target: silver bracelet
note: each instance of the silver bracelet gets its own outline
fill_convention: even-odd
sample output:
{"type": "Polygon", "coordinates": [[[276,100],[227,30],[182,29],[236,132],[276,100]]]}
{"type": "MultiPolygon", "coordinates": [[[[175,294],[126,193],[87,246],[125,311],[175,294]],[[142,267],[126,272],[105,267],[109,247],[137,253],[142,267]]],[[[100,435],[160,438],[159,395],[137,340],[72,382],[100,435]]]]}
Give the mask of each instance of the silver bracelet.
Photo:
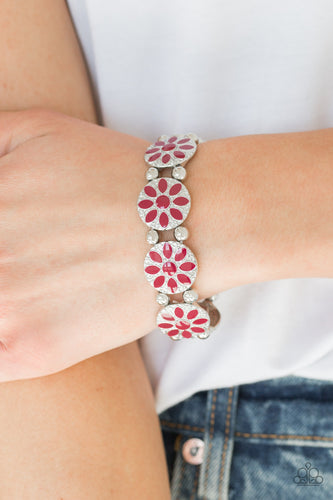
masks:
{"type": "Polygon", "coordinates": [[[189,213],[191,203],[190,194],[182,182],[186,176],[185,166],[195,153],[198,144],[204,141],[191,132],[185,135],[162,136],[145,151],[144,159],[148,167],[146,174],[147,183],[139,195],[137,205],[139,216],[148,227],[147,242],[154,246],[147,252],[144,262],[144,272],[149,283],[158,292],[156,299],[159,305],[164,306],[157,316],[157,326],[173,340],[179,340],[183,338],[192,338],[207,339],[220,320],[220,313],[213,303],[214,297],[200,300],[196,291],[192,289],[198,270],[198,263],[192,251],[184,243],[188,236],[188,230],[182,225],[189,213]],[[159,232],[173,230],[174,239],[159,242],[160,237],[159,232]],[[181,294],[184,302],[170,301],[169,295],[181,294]],[[171,177],[159,176],[162,171],[167,172],[167,168],[171,169],[171,177]]]}

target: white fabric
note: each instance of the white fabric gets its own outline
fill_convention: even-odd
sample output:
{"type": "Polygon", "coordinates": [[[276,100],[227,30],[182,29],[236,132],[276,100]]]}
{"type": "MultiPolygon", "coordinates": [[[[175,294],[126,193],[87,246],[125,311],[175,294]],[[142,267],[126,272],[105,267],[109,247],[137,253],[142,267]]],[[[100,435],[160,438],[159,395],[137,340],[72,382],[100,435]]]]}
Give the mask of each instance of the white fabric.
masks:
{"type": "MultiPolygon", "coordinates": [[[[69,7],[85,53],[105,125],[117,130],[153,141],[161,134],[194,132],[206,140],[238,135],[300,131],[333,127],[333,3],[329,0],[232,0],[170,0],[163,4],[150,0],[113,2],[109,0],[69,0],[69,7]]],[[[333,380],[333,279],[298,279],[261,283],[239,287],[220,294],[217,304],[222,312],[222,323],[209,339],[173,342],[156,329],[140,341],[142,351],[156,398],[156,409],[159,413],[197,391],[262,380],[291,373],[314,378],[333,380]]]]}

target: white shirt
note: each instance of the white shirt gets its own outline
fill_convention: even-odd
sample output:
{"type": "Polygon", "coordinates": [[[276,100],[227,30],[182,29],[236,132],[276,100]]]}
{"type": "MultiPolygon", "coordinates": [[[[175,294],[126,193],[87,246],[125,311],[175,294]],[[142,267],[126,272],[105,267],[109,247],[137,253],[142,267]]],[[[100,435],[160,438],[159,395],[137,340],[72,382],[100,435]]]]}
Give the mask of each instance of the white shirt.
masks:
{"type": "MultiPolygon", "coordinates": [[[[166,4],[150,0],[113,2],[109,0],[67,0],[85,55],[105,126],[152,141],[162,134],[194,132],[206,140],[241,135],[300,131],[333,127],[333,3],[329,0],[233,0],[169,0],[166,4]]],[[[206,341],[196,339],[173,342],[157,329],[140,340],[140,346],[156,398],[156,409],[158,413],[188,397],[197,391],[251,382],[291,374],[333,381],[333,280],[315,278],[273,281],[242,286],[222,293],[216,302],[222,313],[222,323],[206,341]]]]}

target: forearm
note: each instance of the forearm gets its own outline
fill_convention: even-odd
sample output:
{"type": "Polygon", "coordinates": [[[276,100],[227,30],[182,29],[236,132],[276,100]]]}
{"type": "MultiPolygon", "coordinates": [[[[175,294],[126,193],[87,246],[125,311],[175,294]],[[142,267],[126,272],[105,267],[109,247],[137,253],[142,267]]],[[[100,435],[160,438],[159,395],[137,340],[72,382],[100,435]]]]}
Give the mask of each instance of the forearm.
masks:
{"type": "Polygon", "coordinates": [[[333,277],[333,128],[308,132],[244,136],[210,141],[200,144],[197,153],[187,168],[188,172],[187,183],[192,194],[193,205],[187,224],[190,230],[189,246],[193,248],[198,257],[200,268],[196,283],[201,296],[206,296],[236,286],[252,282],[301,277],[333,277]]]}

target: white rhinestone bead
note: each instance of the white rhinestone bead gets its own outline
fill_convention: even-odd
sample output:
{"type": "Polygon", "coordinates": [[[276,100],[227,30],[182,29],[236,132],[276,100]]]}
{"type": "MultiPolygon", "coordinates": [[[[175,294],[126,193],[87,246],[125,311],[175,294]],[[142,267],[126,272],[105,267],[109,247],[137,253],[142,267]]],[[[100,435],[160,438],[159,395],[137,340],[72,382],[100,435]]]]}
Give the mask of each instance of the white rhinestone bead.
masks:
{"type": "Polygon", "coordinates": [[[158,169],[154,167],[150,167],[146,172],[146,179],[148,180],[152,180],[157,178],[158,176],[158,169]]]}
{"type": "Polygon", "coordinates": [[[172,171],[172,175],[175,179],[180,180],[181,180],[185,179],[186,175],[186,171],[184,167],[180,166],[176,166],[178,167],[174,167],[172,171]]]}
{"type": "Polygon", "coordinates": [[[210,336],[210,332],[211,331],[207,330],[205,332],[198,334],[198,338],[201,339],[206,339],[210,336]]]}
{"type": "Polygon", "coordinates": [[[153,229],[150,229],[147,234],[147,242],[152,245],[157,243],[159,239],[159,236],[157,231],[153,229]]]}
{"type": "Polygon", "coordinates": [[[184,226],[179,226],[174,230],[174,234],[175,238],[179,241],[183,241],[187,239],[188,237],[188,232],[187,228],[183,227],[184,226]]]}
{"type": "Polygon", "coordinates": [[[196,134],[194,133],[187,133],[186,135],[196,142],[196,143],[200,144],[200,143],[204,142],[204,140],[196,134]]]}
{"type": "Polygon", "coordinates": [[[164,306],[168,305],[169,301],[169,297],[165,294],[161,293],[159,293],[156,298],[157,303],[162,306],[164,306]]]}
{"type": "Polygon", "coordinates": [[[196,291],[191,289],[186,291],[183,294],[183,298],[186,303],[191,303],[195,302],[198,298],[198,295],[196,291]]]}
{"type": "Polygon", "coordinates": [[[165,134],[163,135],[162,135],[158,137],[158,141],[165,141],[169,139],[169,136],[165,134]]]}

